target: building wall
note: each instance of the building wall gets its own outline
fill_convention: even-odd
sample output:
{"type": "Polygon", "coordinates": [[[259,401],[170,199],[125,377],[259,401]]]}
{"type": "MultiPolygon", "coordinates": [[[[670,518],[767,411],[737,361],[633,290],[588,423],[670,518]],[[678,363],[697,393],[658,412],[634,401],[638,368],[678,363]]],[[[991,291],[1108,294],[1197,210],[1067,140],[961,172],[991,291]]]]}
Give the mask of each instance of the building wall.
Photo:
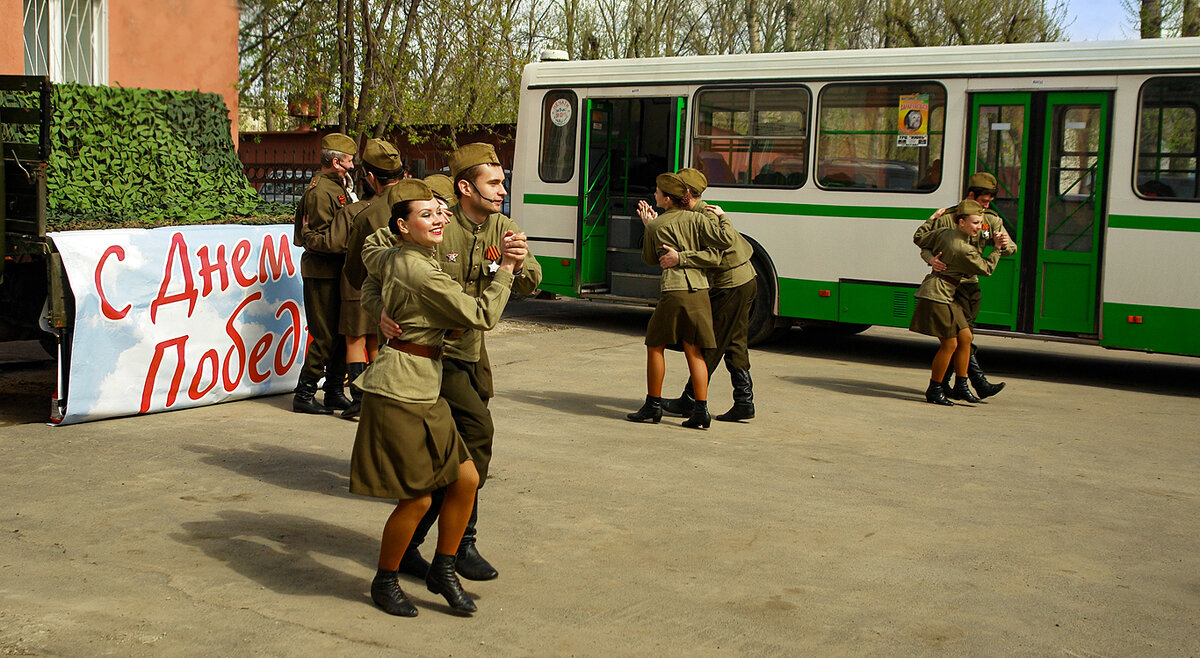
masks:
{"type": "Polygon", "coordinates": [[[7,75],[19,75],[24,73],[23,5],[22,0],[0,0],[0,74],[7,75]]]}

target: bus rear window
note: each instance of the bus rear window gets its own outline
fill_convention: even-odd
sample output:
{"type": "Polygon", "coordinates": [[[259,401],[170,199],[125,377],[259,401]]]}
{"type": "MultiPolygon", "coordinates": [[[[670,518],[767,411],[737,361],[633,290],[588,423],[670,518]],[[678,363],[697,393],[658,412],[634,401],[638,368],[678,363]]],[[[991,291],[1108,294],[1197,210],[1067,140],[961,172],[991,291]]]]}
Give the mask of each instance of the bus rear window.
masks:
{"type": "Polygon", "coordinates": [[[1182,77],[1154,78],[1144,84],[1141,95],[1135,190],[1139,196],[1149,199],[1194,201],[1199,198],[1197,165],[1200,154],[1200,132],[1197,128],[1200,103],[1200,77],[1182,77]]]}
{"type": "Polygon", "coordinates": [[[576,94],[571,91],[551,91],[544,96],[543,113],[543,126],[539,162],[539,175],[544,182],[553,183],[567,182],[573,177],[575,163],[575,147],[578,103],[576,94]]]}
{"type": "Polygon", "coordinates": [[[806,180],[810,94],[805,87],[771,87],[752,89],[712,89],[699,91],[696,98],[697,113],[693,133],[693,166],[703,172],[713,186],[800,187],[806,180]]]}
{"type": "Polygon", "coordinates": [[[832,84],[821,90],[818,127],[816,179],[820,187],[828,189],[928,192],[936,189],[941,181],[946,94],[942,85],[926,82],[903,82],[887,84],[832,84]]]}

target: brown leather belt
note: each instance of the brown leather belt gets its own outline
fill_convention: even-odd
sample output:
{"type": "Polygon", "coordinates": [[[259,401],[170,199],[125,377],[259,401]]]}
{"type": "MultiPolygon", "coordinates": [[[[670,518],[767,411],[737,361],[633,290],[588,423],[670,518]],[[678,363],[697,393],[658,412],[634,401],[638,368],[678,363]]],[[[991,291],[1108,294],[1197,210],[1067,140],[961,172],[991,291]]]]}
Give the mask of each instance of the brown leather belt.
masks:
{"type": "Polygon", "coordinates": [[[386,343],[387,347],[414,355],[435,360],[441,360],[444,349],[440,346],[435,347],[416,343],[409,341],[403,341],[396,338],[391,338],[386,343]]]}
{"type": "Polygon", "coordinates": [[[961,280],[957,278],[942,274],[943,273],[936,273],[937,277],[952,284],[956,286],[960,284],[961,280]]]}

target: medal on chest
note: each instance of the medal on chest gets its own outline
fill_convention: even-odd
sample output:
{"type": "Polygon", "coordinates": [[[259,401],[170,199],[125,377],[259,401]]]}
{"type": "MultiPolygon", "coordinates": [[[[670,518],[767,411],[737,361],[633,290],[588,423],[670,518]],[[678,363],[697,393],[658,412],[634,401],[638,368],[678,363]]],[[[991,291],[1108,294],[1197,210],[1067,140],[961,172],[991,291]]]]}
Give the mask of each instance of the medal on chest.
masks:
{"type": "Polygon", "coordinates": [[[984,222],[982,230],[980,234],[984,240],[990,239],[991,235],[990,224],[984,222]]]}
{"type": "Polygon", "coordinates": [[[453,263],[457,262],[458,254],[453,252],[447,254],[446,257],[447,262],[453,263]]]}
{"type": "Polygon", "coordinates": [[[498,246],[490,245],[485,248],[484,253],[485,259],[491,261],[488,265],[488,270],[489,274],[493,274],[497,272],[499,268],[499,261],[502,255],[498,246]]]}

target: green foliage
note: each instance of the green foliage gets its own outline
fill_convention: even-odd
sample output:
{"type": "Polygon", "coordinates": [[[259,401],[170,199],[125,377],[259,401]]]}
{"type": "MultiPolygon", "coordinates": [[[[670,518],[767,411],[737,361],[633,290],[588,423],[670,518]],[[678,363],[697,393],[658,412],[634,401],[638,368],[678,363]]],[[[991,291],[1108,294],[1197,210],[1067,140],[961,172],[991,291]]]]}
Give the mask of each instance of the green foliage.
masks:
{"type": "Polygon", "coordinates": [[[51,229],[101,228],[206,222],[232,215],[277,214],[279,208],[265,208],[245,176],[232,143],[228,113],[219,94],[60,84],[55,85],[51,132],[51,153],[47,171],[48,221],[51,229]]]}

